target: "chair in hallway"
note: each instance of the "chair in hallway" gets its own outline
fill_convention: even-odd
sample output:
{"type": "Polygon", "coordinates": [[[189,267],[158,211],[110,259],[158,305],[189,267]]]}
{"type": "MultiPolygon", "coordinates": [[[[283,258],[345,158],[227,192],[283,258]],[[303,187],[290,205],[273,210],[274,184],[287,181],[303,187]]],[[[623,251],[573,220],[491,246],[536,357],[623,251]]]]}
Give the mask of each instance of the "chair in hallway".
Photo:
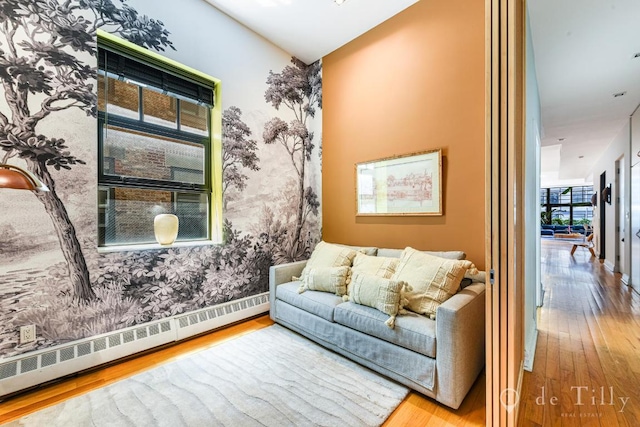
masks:
{"type": "Polygon", "coordinates": [[[597,257],[596,256],[594,249],[593,239],[594,235],[592,232],[585,240],[584,242],[580,242],[574,243],[570,253],[573,256],[578,247],[583,247],[588,249],[593,257],[597,257]]]}

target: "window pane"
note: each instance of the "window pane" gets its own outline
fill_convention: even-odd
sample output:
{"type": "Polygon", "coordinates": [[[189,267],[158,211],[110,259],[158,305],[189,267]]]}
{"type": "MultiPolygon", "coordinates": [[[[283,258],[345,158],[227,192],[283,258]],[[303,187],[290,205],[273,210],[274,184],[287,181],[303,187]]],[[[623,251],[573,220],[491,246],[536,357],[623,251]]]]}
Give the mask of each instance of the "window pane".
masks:
{"type": "Polygon", "coordinates": [[[591,196],[593,192],[593,186],[583,186],[581,187],[574,187],[573,192],[573,204],[580,203],[591,203],[591,196]]]}
{"type": "Polygon", "coordinates": [[[201,239],[207,236],[208,224],[207,212],[208,208],[208,201],[205,194],[182,193],[175,193],[175,214],[179,217],[180,223],[179,227],[178,240],[182,239],[187,240],[201,239]]]}
{"type": "Polygon", "coordinates": [[[573,206],[573,225],[582,224],[586,225],[591,224],[593,217],[593,210],[591,206],[573,206]]]}
{"type": "Polygon", "coordinates": [[[560,203],[560,188],[550,188],[549,198],[549,202],[552,204],[556,204],[560,203]]]}
{"type": "Polygon", "coordinates": [[[570,212],[569,207],[558,207],[552,209],[552,224],[566,225],[569,224],[570,212]]]}
{"type": "Polygon", "coordinates": [[[103,157],[103,165],[112,164],[113,170],[104,169],[104,173],[117,176],[153,179],[204,185],[205,181],[204,169],[205,161],[205,149],[203,145],[189,143],[168,138],[164,138],[111,126],[107,126],[104,132],[103,157]]]}
{"type": "Polygon", "coordinates": [[[208,120],[209,107],[201,105],[184,100],[180,100],[180,122],[181,130],[202,135],[209,135],[208,126],[209,118],[208,120]]]}
{"type": "Polygon", "coordinates": [[[143,88],[143,107],[144,121],[150,123],[175,129],[177,128],[177,101],[175,97],[163,94],[156,91],[145,88],[143,88]]]}
{"type": "Polygon", "coordinates": [[[542,188],[540,192],[540,204],[543,205],[547,204],[547,190],[546,188],[542,188]]]}
{"type": "Polygon", "coordinates": [[[560,191],[559,198],[559,203],[562,204],[571,204],[571,187],[562,187],[558,190],[560,191]]]}
{"type": "Polygon", "coordinates": [[[164,213],[173,213],[179,217],[179,229],[177,241],[204,240],[208,238],[208,199],[206,194],[198,194],[120,187],[100,187],[99,194],[99,232],[100,246],[131,244],[141,244],[156,243],[153,225],[155,216],[164,213]]]}
{"type": "Polygon", "coordinates": [[[135,119],[139,119],[139,94],[137,85],[104,76],[100,74],[98,76],[98,107],[100,111],[105,111],[105,105],[107,113],[135,119]]]}

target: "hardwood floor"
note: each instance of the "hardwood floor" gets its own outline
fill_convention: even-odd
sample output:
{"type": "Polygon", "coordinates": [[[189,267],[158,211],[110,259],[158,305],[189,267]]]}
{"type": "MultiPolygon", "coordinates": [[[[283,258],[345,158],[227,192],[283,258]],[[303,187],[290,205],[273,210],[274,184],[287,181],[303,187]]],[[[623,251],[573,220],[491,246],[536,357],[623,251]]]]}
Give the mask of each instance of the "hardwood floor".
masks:
{"type": "MultiPolygon", "coordinates": [[[[218,344],[230,339],[255,331],[273,324],[267,314],[230,327],[111,365],[82,374],[14,396],[0,404],[0,423],[8,422],[62,401],[128,377],[162,364],[218,344]]],[[[384,425],[389,427],[402,426],[435,426],[455,424],[461,426],[484,426],[485,380],[483,372],[478,379],[460,408],[454,411],[415,392],[409,394],[384,425]]]]}
{"type": "Polygon", "coordinates": [[[571,256],[571,245],[542,240],[542,279],[545,292],[544,304],[538,314],[538,338],[533,371],[524,375],[518,426],[640,426],[640,296],[629,287],[621,283],[620,275],[612,273],[586,250],[579,249],[571,256]]]}

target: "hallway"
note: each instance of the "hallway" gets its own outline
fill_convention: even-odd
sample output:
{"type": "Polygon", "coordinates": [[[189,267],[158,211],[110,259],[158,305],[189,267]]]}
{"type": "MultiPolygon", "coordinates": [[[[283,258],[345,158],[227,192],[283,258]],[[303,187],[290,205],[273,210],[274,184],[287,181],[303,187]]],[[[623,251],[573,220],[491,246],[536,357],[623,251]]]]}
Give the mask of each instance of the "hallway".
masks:
{"type": "Polygon", "coordinates": [[[543,307],[538,310],[538,335],[533,372],[525,372],[518,426],[640,426],[640,296],[620,281],[620,275],[612,273],[586,250],[580,247],[571,257],[569,243],[542,239],[542,280],[545,293],[543,307]]]}

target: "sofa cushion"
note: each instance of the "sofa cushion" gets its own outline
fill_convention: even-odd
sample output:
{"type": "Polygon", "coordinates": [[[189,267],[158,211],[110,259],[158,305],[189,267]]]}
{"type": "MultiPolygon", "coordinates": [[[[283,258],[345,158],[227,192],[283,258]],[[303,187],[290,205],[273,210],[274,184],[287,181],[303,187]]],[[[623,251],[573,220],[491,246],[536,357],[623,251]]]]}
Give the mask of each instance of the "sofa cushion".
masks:
{"type": "Polygon", "coordinates": [[[297,291],[302,283],[299,281],[295,281],[276,286],[276,298],[286,302],[301,309],[323,318],[330,322],[334,322],[334,308],[339,304],[343,303],[342,298],[331,293],[316,291],[307,291],[301,294],[297,291]]]}
{"type": "Polygon", "coordinates": [[[361,253],[357,253],[353,261],[352,269],[354,273],[360,273],[372,275],[388,279],[392,276],[399,262],[399,258],[376,256],[369,256],[361,253]]]}
{"type": "Polygon", "coordinates": [[[336,306],[334,313],[334,321],[350,328],[411,350],[432,358],[436,358],[436,322],[424,316],[413,313],[409,313],[397,316],[394,329],[388,328],[385,323],[389,316],[373,308],[348,302],[336,306]]]}
{"type": "MultiPolygon", "coordinates": [[[[419,251],[424,253],[442,258],[451,259],[464,260],[466,257],[466,253],[462,251],[419,251]]],[[[379,248],[377,255],[379,256],[396,258],[400,258],[405,250],[403,249],[387,249],[379,248]]]]}
{"type": "Polygon", "coordinates": [[[275,300],[275,308],[278,322],[337,352],[342,354],[384,375],[388,375],[404,384],[430,396],[435,397],[431,392],[435,389],[436,360],[419,353],[339,324],[329,322],[280,300],[275,300]]]}
{"type": "Polygon", "coordinates": [[[347,292],[347,285],[349,284],[351,276],[351,269],[347,266],[339,267],[324,267],[304,269],[301,279],[302,284],[297,292],[302,293],[307,290],[312,290],[333,293],[338,296],[344,296],[347,292]]]}

